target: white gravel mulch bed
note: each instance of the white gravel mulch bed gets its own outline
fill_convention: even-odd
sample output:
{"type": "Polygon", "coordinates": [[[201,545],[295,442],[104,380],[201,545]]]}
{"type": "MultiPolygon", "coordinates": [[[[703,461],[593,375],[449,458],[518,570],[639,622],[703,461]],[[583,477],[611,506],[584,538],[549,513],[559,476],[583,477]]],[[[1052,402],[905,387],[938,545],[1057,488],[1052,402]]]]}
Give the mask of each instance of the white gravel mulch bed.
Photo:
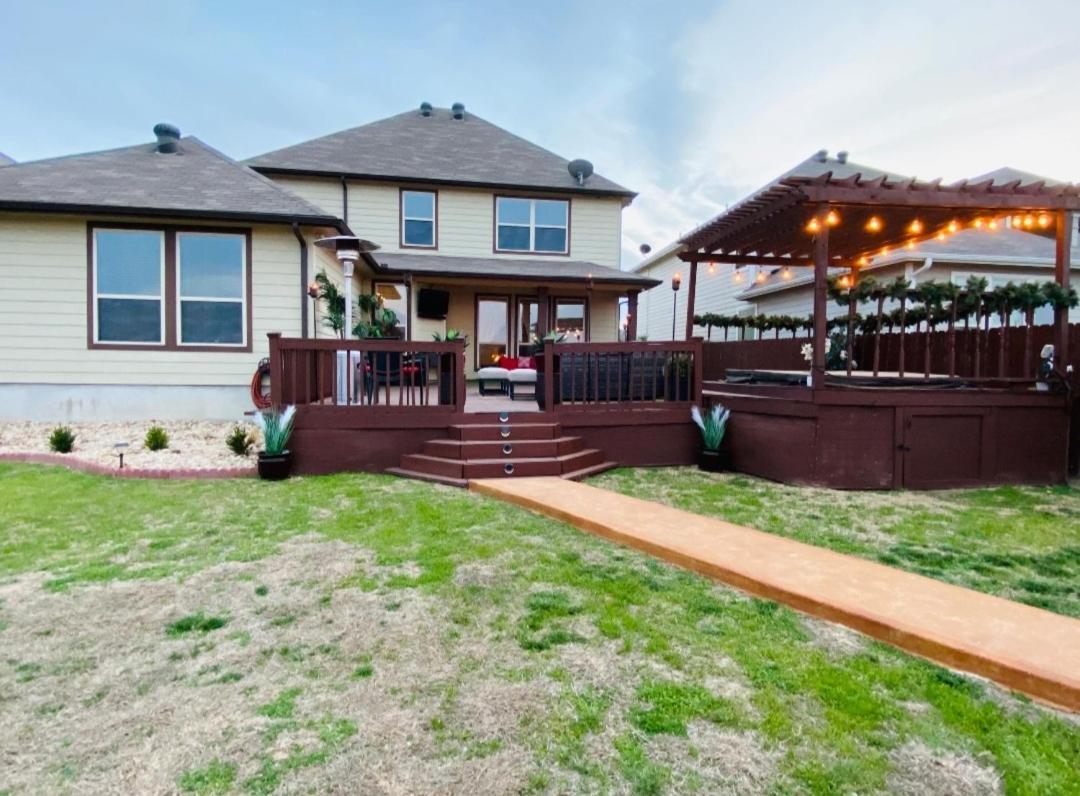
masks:
{"type": "Polygon", "coordinates": [[[76,422],[64,424],[41,422],[16,422],[0,423],[0,453],[51,453],[48,443],[49,436],[56,425],[67,425],[76,435],[74,451],[67,456],[107,467],[116,467],[118,463],[116,444],[121,441],[129,444],[124,450],[124,467],[143,470],[214,469],[247,469],[255,466],[255,453],[245,457],[236,455],[225,445],[225,437],[236,424],[231,421],[137,421],[133,422],[76,422]],[[143,442],[147,431],[153,424],[165,428],[169,438],[169,448],[155,452],[145,449],[143,442]]]}

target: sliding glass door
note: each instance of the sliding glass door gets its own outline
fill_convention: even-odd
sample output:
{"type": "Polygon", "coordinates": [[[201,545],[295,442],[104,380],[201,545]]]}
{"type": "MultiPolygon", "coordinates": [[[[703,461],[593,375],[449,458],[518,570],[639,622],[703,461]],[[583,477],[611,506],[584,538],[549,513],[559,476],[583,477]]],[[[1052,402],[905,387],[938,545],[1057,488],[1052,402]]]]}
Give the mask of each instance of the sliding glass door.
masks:
{"type": "Polygon", "coordinates": [[[476,348],[476,369],[494,365],[499,357],[509,354],[510,342],[510,325],[509,298],[504,296],[478,296],[476,306],[476,328],[475,332],[476,348]]]}

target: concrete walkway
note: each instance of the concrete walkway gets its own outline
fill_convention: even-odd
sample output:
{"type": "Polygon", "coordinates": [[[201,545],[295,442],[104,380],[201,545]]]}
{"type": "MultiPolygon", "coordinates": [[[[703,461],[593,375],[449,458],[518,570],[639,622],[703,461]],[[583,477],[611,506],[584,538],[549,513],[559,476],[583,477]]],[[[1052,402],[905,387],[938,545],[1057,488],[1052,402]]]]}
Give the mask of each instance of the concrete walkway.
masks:
{"type": "Polygon", "coordinates": [[[716,579],[746,591],[844,625],[947,666],[981,675],[1012,689],[1072,711],[1080,711],[1080,621],[889,567],[733,524],[562,479],[544,478],[470,480],[470,489],[526,507],[716,579]]]}

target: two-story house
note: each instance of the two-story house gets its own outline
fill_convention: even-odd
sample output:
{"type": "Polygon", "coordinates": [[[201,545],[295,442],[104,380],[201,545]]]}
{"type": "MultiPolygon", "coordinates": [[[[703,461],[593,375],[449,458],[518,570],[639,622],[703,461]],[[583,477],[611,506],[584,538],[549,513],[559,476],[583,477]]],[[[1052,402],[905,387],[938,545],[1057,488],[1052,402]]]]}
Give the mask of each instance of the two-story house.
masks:
{"type": "Polygon", "coordinates": [[[454,328],[469,336],[469,373],[501,354],[516,354],[551,329],[571,340],[615,341],[619,332],[618,300],[657,283],[651,279],[619,270],[621,212],[635,194],[595,173],[585,161],[569,161],[466,112],[463,106],[433,108],[426,103],[416,110],[238,162],[166,124],[155,127],[156,143],[2,166],[0,178],[0,419],[231,418],[251,408],[251,379],[267,350],[267,332],[304,337],[329,337],[324,308],[309,298],[308,285],[320,271],[340,284],[340,265],[313,242],[330,234],[356,234],[380,246],[354,274],[356,294],[376,292],[398,316],[402,335],[419,341],[454,328]]]}

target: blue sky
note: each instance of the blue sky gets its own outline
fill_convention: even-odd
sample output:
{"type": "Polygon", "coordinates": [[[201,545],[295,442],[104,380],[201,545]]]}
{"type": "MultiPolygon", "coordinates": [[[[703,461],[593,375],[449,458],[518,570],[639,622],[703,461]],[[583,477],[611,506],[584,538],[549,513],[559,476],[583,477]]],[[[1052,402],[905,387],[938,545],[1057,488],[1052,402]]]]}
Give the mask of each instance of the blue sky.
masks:
{"type": "Polygon", "coordinates": [[[1080,2],[684,2],[623,2],[241,3],[0,2],[5,44],[0,50],[0,150],[21,161],[148,141],[153,123],[167,119],[238,159],[399,112],[427,100],[442,106],[460,99],[470,110],[569,158],[586,156],[605,175],[641,193],[624,215],[624,266],[636,261],[640,242],[659,247],[819,149],[850,150],[852,160],[922,177],[961,178],[1008,165],[1070,181],[1080,181],[1080,2]]]}

